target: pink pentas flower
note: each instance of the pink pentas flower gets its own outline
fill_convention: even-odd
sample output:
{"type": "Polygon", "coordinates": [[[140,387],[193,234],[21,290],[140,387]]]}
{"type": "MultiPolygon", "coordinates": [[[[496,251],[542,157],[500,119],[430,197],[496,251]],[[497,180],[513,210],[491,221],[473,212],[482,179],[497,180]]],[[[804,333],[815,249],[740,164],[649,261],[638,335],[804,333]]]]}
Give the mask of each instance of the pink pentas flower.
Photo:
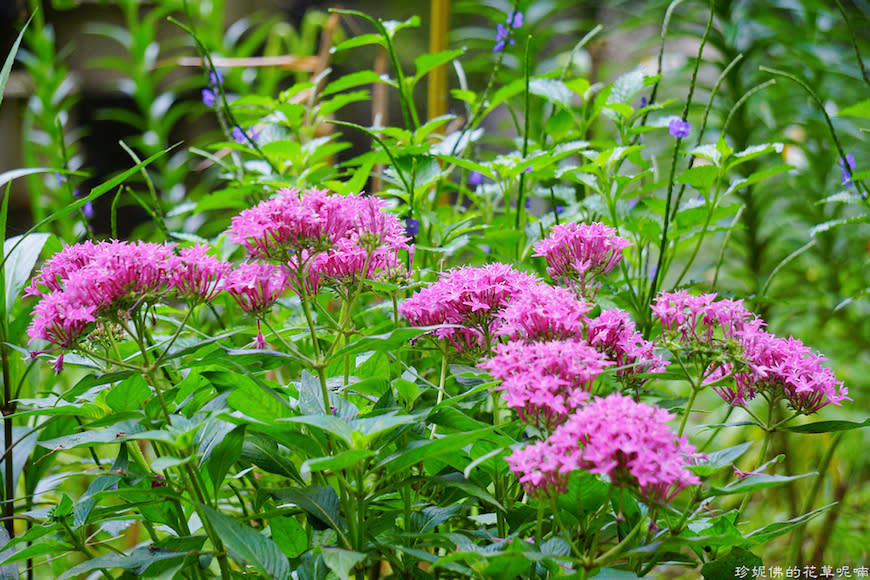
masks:
{"type": "Polygon", "coordinates": [[[284,189],[278,190],[278,197],[265,201],[233,218],[229,238],[245,247],[249,257],[271,260],[284,264],[292,271],[292,278],[297,291],[302,290],[303,277],[306,290],[316,290],[323,284],[348,286],[362,278],[368,279],[396,277],[404,269],[398,253],[402,250],[414,251],[402,225],[394,215],[386,211],[386,202],[373,196],[331,194],[325,190],[284,189]]]}
{"type": "Polygon", "coordinates": [[[523,420],[550,430],[562,422],[569,414],[586,402],[595,379],[612,363],[606,360],[602,354],[580,340],[569,339],[531,343],[516,341],[495,345],[495,356],[478,365],[489,370],[493,377],[502,381],[499,387],[508,406],[516,410],[523,420]]]}
{"type": "Polygon", "coordinates": [[[184,248],[179,251],[179,260],[177,268],[171,277],[170,284],[181,297],[191,297],[203,300],[211,300],[219,291],[221,280],[231,270],[231,265],[207,253],[208,249],[207,245],[197,244],[192,247],[184,248]]]}
{"type": "MultiPolygon", "coordinates": [[[[605,355],[619,367],[630,367],[618,369],[617,376],[631,378],[642,373],[661,373],[669,363],[654,352],[654,344],[644,339],[640,332],[636,330],[634,323],[628,313],[616,308],[603,311],[599,316],[589,320],[587,328],[587,340],[590,345],[605,355]]],[[[640,381],[642,385],[648,378],[640,381]]]]}
{"type": "Polygon", "coordinates": [[[504,264],[496,263],[481,267],[463,267],[446,272],[436,281],[413,295],[400,306],[399,311],[413,326],[451,325],[432,331],[436,338],[449,340],[460,353],[470,349],[486,348],[498,331],[502,320],[498,316],[513,297],[533,287],[538,282],[535,278],[504,264]]]}
{"type": "Polygon", "coordinates": [[[662,332],[687,346],[698,345],[722,349],[722,353],[731,355],[735,360],[714,363],[704,371],[703,382],[709,385],[730,405],[744,406],[760,392],[767,392],[774,396],[783,395],[792,408],[801,413],[812,414],[828,404],[840,405],[843,400],[849,400],[847,389],[823,363],[826,359],[794,338],[784,339],[764,331],[765,323],[744,307],[741,300],[716,300],[716,294],[694,296],[685,291],[661,294],[651,308],[662,324],[662,332]],[[730,350],[727,342],[736,344],[736,353],[730,350]]]}
{"type": "Polygon", "coordinates": [[[554,226],[549,236],[535,244],[535,256],[544,257],[548,264],[547,272],[555,280],[562,282],[579,291],[581,295],[587,298],[594,298],[598,288],[595,278],[606,274],[613,270],[623,257],[622,251],[633,244],[626,239],[616,235],[614,228],[599,223],[587,224],[568,223],[554,226]]]}
{"type": "Polygon", "coordinates": [[[651,308],[661,323],[663,334],[668,334],[683,342],[700,342],[711,345],[715,339],[735,338],[746,325],[757,319],[754,314],[745,309],[742,300],[724,300],[716,301],[717,294],[693,295],[684,290],[659,294],[651,308]]]}
{"type": "Polygon", "coordinates": [[[497,335],[507,337],[513,340],[541,341],[565,339],[576,336],[581,336],[587,320],[586,315],[591,309],[591,305],[576,298],[574,294],[565,288],[551,286],[544,283],[538,283],[512,298],[504,309],[497,316],[501,322],[497,335]]]}
{"type": "MultiPolygon", "coordinates": [[[[849,400],[847,387],[837,379],[832,370],[822,365],[826,359],[793,337],[787,339],[776,336],[757,328],[741,333],[740,339],[746,371],[735,373],[732,386],[730,382],[723,385],[714,386],[714,390],[730,405],[744,405],[760,392],[767,392],[774,396],[784,396],[788,403],[795,411],[805,414],[812,414],[829,404],[841,405],[842,401],[849,400]]],[[[734,365],[725,365],[711,376],[711,380],[734,369],[734,365]]]]}
{"type": "MultiPolygon", "coordinates": [[[[128,311],[154,303],[173,291],[172,277],[179,267],[180,259],[173,251],[175,246],[149,243],[109,241],[97,243],[87,242],[66,248],[49,260],[34,279],[27,293],[43,297],[34,308],[34,317],[27,331],[31,340],[44,339],[63,349],[71,348],[90,327],[102,317],[111,320],[118,316],[126,316],[128,311]]],[[[62,366],[62,353],[55,362],[56,371],[62,366]]]]}
{"type": "Polygon", "coordinates": [[[256,314],[262,313],[272,307],[282,295],[286,293],[289,288],[289,274],[286,268],[266,263],[252,262],[241,264],[229,272],[223,279],[222,289],[227,291],[245,312],[256,314]]]}
{"type": "Polygon", "coordinates": [[[615,486],[633,488],[647,500],[670,502],[683,488],[700,483],[699,478],[686,469],[688,462],[697,457],[695,448],[683,437],[678,437],[666,424],[674,417],[665,410],[643,403],[635,402],[632,398],[615,393],[603,398],[597,397],[570,415],[546,440],[514,452],[507,460],[529,495],[550,495],[564,490],[570,473],[577,470],[606,475],[615,486]]]}

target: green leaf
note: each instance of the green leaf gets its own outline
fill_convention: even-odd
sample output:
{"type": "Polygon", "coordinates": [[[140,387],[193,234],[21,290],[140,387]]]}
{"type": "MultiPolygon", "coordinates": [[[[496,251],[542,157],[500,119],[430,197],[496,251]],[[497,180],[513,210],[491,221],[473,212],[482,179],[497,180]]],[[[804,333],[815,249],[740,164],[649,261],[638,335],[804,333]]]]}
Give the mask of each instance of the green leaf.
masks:
{"type": "Polygon", "coordinates": [[[279,547],[288,558],[296,558],[306,551],[308,547],[308,539],[307,534],[303,526],[293,517],[281,516],[269,519],[269,523],[272,534],[272,538],[279,547]]]}
{"type": "Polygon", "coordinates": [[[740,547],[735,546],[728,554],[711,562],[707,562],[701,569],[702,576],[706,580],[733,580],[735,577],[735,570],[740,569],[747,569],[747,574],[754,568],[761,566],[764,563],[760,557],[740,547]]]}
{"type": "Polygon", "coordinates": [[[198,506],[214,528],[217,535],[221,538],[230,554],[237,560],[250,564],[267,577],[279,580],[286,580],[291,577],[290,568],[287,558],[275,542],[252,528],[205,505],[198,506]]]}
{"type": "MultiPolygon", "coordinates": [[[[203,454],[205,466],[213,485],[216,497],[224,478],[232,467],[239,459],[244,441],[245,425],[239,425],[227,432],[219,439],[215,436],[208,439],[209,444],[203,454]]],[[[202,436],[204,441],[211,434],[220,434],[223,430],[210,431],[207,426],[202,436]]]]}
{"type": "Polygon", "coordinates": [[[766,543],[770,540],[787,532],[798,526],[802,525],[811,519],[835,506],[836,502],[827,505],[797,517],[781,522],[775,522],[767,525],[746,535],[747,539],[750,539],[759,544],[766,543]]]}
{"type": "Polygon", "coordinates": [[[453,434],[437,439],[411,442],[404,448],[384,459],[377,467],[386,467],[388,473],[392,474],[427,459],[458,451],[470,443],[491,433],[497,427],[492,426],[469,432],[453,434]]]}
{"type": "Polygon", "coordinates": [[[815,422],[801,425],[780,427],[779,430],[801,433],[822,433],[842,431],[863,428],[870,426],[870,417],[868,419],[860,423],[848,421],[842,421],[836,420],[815,422]]]}
{"type": "Polygon", "coordinates": [[[538,78],[530,79],[529,86],[529,93],[544,98],[550,103],[557,104],[565,109],[569,109],[573,106],[571,101],[574,94],[562,81],[556,79],[538,78]]]}
{"type": "Polygon", "coordinates": [[[147,383],[141,375],[137,374],[129,377],[122,381],[108,392],[106,396],[106,403],[116,412],[122,412],[134,410],[142,408],[142,403],[148,399],[151,395],[151,391],[147,383]]]}
{"type": "Polygon", "coordinates": [[[844,116],[861,118],[870,119],[870,98],[839,110],[837,115],[842,117],[844,116]]]}
{"type": "MultiPolygon", "coordinates": [[[[235,385],[227,400],[227,404],[233,409],[240,412],[249,417],[267,424],[271,424],[278,419],[290,416],[293,412],[288,401],[284,400],[278,393],[264,385],[262,386],[249,377],[241,375],[235,375],[234,381],[235,385]]],[[[207,377],[210,373],[203,373],[207,377]]]]}
{"type": "Polygon", "coordinates": [[[4,269],[6,294],[6,312],[11,311],[14,306],[23,287],[29,281],[34,266],[42,250],[50,235],[46,233],[33,233],[23,240],[21,235],[4,240],[4,254],[6,262],[4,269]]]}
{"type": "Polygon", "coordinates": [[[689,466],[689,470],[695,474],[704,477],[711,475],[720,469],[727,466],[733,465],[734,461],[745,453],[753,443],[751,440],[737,445],[713,452],[708,454],[706,459],[699,461],[697,464],[689,466]]]}
{"type": "Polygon", "coordinates": [[[367,85],[382,81],[382,77],[370,69],[361,71],[342,76],[336,80],[328,84],[321,93],[321,98],[344,90],[362,85],[367,85]]]}
{"type": "Polygon", "coordinates": [[[462,55],[466,51],[463,49],[454,49],[436,53],[424,53],[415,59],[416,72],[413,81],[415,83],[419,81],[423,76],[433,69],[449,62],[462,55]]]}
{"type": "Polygon", "coordinates": [[[353,434],[351,428],[346,422],[335,416],[322,415],[307,415],[280,419],[284,421],[303,424],[316,427],[340,438],[347,443],[348,447],[353,447],[353,434]]]}
{"type": "Polygon", "coordinates": [[[367,449],[350,449],[328,457],[315,458],[305,461],[300,469],[300,473],[303,477],[307,478],[310,473],[328,470],[339,470],[356,465],[367,458],[375,455],[374,451],[367,449]]]}
{"type": "Polygon", "coordinates": [[[385,41],[381,35],[373,33],[369,33],[351,37],[332,48],[332,52],[334,53],[373,44],[385,46],[385,41]]]}
{"type": "Polygon", "coordinates": [[[111,553],[83,562],[68,569],[57,578],[61,580],[76,577],[93,570],[121,568],[132,572],[140,576],[150,565],[160,561],[175,558],[183,558],[187,553],[169,552],[157,550],[151,550],[147,547],[135,548],[130,555],[111,553]]]}
{"type": "Polygon", "coordinates": [[[411,340],[420,336],[435,327],[416,327],[414,328],[398,328],[391,332],[379,335],[366,336],[346,346],[337,352],[334,357],[339,358],[343,356],[354,354],[367,351],[388,352],[394,353],[402,347],[408,345],[411,340]]]}
{"type": "Polygon", "coordinates": [[[2,104],[3,96],[5,92],[5,88],[21,42],[26,29],[33,17],[32,14],[20,31],[9,52],[0,71],[0,104],[2,104]]]}
{"type": "Polygon", "coordinates": [[[719,173],[719,169],[711,165],[703,165],[701,166],[695,166],[678,175],[676,179],[678,183],[689,185],[702,193],[706,193],[710,191],[712,185],[719,173]]]}
{"type": "Polygon", "coordinates": [[[324,561],[329,568],[337,575],[340,580],[349,580],[351,571],[354,567],[365,559],[365,554],[343,549],[324,547],[321,552],[324,561]]]}
{"type": "Polygon", "coordinates": [[[762,489],[779,486],[783,484],[816,474],[816,471],[794,476],[769,475],[765,474],[747,476],[738,481],[723,487],[711,486],[711,495],[724,495],[753,492],[762,489]]]}
{"type": "Polygon", "coordinates": [[[290,478],[301,484],[303,483],[289,452],[281,449],[275,441],[261,437],[254,437],[248,436],[242,446],[241,458],[252,463],[267,472],[290,478]]]}
{"type": "Polygon", "coordinates": [[[446,522],[450,518],[459,513],[461,506],[457,503],[445,507],[431,506],[424,507],[421,511],[412,513],[410,520],[413,532],[416,534],[423,534],[446,522]]]}
{"type": "Polygon", "coordinates": [[[322,525],[334,529],[339,535],[343,535],[345,524],[339,513],[339,499],[333,488],[328,486],[321,487],[293,488],[284,488],[268,490],[269,494],[279,502],[294,504],[306,512],[322,525]]]}
{"type": "Polygon", "coordinates": [[[53,168],[36,167],[38,168],[26,168],[11,170],[0,174],[0,187],[4,186],[11,181],[20,177],[40,173],[49,173],[55,171],[53,168]]]}

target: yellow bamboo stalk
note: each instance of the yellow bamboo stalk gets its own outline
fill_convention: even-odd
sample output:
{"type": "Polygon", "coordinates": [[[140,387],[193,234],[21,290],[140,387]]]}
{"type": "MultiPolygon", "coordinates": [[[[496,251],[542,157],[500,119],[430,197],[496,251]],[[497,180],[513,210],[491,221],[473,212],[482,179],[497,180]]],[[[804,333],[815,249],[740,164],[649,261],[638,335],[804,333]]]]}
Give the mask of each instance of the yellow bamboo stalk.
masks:
{"type": "MultiPolygon", "coordinates": [[[[432,0],[431,5],[429,54],[445,51],[447,47],[450,6],[450,0],[432,0]]],[[[446,65],[441,65],[430,72],[428,78],[428,101],[427,112],[429,120],[444,115],[447,111],[447,70],[446,65]]]]}

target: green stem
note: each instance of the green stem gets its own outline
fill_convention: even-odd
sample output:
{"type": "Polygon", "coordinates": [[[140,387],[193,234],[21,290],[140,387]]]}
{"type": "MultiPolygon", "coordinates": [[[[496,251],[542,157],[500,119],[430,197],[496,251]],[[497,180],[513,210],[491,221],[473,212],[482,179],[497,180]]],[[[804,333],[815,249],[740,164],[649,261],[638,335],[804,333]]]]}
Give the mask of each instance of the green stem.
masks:
{"type": "MultiPolygon", "coordinates": [[[[826,477],[827,472],[830,466],[834,453],[839,444],[842,440],[844,434],[842,431],[837,433],[825,453],[819,465],[819,469],[809,493],[805,496],[805,500],[800,514],[794,514],[797,516],[808,513],[811,509],[826,477]]],[[[794,558],[801,558],[801,545],[806,527],[806,522],[797,527],[792,533],[792,541],[790,549],[790,553],[791,561],[799,561],[794,558]]]]}
{"type": "Polygon", "coordinates": [[[636,525],[632,529],[624,538],[604,554],[594,560],[593,565],[598,566],[602,566],[606,564],[623,550],[638,532],[646,519],[645,517],[640,517],[636,525]]]}
{"type": "Polygon", "coordinates": [[[692,390],[683,415],[678,433],[678,437],[682,436],[686,426],[689,415],[693,406],[699,390],[696,385],[692,384],[692,390]]]}
{"type": "Polygon", "coordinates": [[[320,383],[325,415],[330,415],[329,393],[325,371],[325,362],[323,359],[309,302],[310,296],[305,285],[306,276],[299,275],[299,295],[312,340],[315,357],[314,366],[317,372],[320,383]]]}

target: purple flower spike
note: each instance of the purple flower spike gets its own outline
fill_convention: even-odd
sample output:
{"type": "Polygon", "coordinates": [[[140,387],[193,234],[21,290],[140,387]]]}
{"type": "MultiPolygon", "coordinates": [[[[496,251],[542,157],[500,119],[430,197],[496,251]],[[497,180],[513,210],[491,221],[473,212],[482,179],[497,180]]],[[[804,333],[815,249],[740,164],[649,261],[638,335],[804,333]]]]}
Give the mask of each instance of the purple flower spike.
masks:
{"type": "Polygon", "coordinates": [[[685,138],[689,136],[690,130],[690,124],[686,121],[676,118],[670,121],[669,126],[669,132],[673,137],[680,138],[685,138]]]}
{"type": "Polygon", "coordinates": [[[856,167],[856,160],[852,154],[846,154],[845,158],[842,158],[838,161],[842,171],[841,182],[843,186],[849,187],[853,185],[851,178],[852,172],[856,167]]]}
{"type": "Polygon", "coordinates": [[[205,106],[210,107],[214,106],[216,101],[216,97],[214,91],[210,88],[203,88],[202,91],[202,101],[205,106]]]}
{"type": "Polygon", "coordinates": [[[496,34],[496,43],[493,48],[493,52],[501,52],[509,44],[514,46],[515,42],[511,33],[513,30],[523,26],[524,18],[523,12],[518,12],[509,13],[506,21],[506,25],[498,24],[496,34]]]}

